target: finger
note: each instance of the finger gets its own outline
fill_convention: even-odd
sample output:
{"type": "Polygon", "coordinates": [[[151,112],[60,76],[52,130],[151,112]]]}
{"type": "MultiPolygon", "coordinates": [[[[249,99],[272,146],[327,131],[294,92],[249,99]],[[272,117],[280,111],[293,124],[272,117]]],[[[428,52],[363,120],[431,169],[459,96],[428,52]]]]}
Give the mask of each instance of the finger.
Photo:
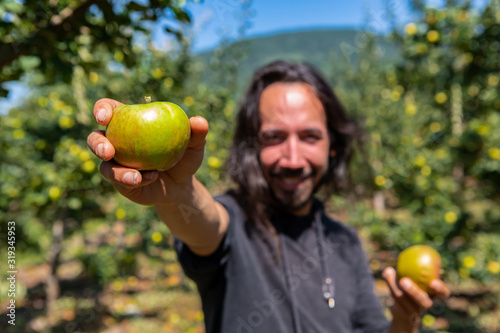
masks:
{"type": "MultiPolygon", "coordinates": [[[[396,304],[403,308],[405,312],[409,315],[419,312],[419,308],[407,295],[404,290],[399,287],[397,280],[397,274],[395,270],[391,267],[387,267],[383,272],[383,276],[387,283],[396,304]]],[[[402,279],[403,286],[409,279],[402,279]]]]}
{"type": "Polygon", "coordinates": [[[90,134],[87,139],[87,144],[89,148],[93,153],[104,161],[108,161],[113,158],[114,154],[115,154],[115,150],[113,146],[105,136],[105,132],[100,130],[99,131],[95,131],[90,134]]]}
{"type": "Polygon", "coordinates": [[[132,188],[149,185],[158,179],[158,171],[141,171],[121,166],[113,161],[109,161],[101,163],[100,170],[101,174],[107,179],[118,185],[124,186],[128,188],[132,188]]]}
{"type": "Polygon", "coordinates": [[[209,128],[208,122],[202,116],[197,116],[190,118],[191,132],[191,137],[188,148],[191,148],[196,150],[200,150],[204,148],[206,142],[206,138],[209,128]]]}
{"type": "Polygon", "coordinates": [[[149,185],[157,180],[159,176],[159,174],[157,170],[150,170],[148,171],[141,171],[141,176],[142,180],[140,185],[143,186],[149,185]]]}
{"type": "Polygon", "coordinates": [[[93,110],[93,114],[96,121],[100,124],[104,126],[108,124],[112,117],[113,110],[119,106],[124,104],[112,99],[104,98],[97,101],[94,106],[93,110]]]}
{"type": "Polygon", "coordinates": [[[382,275],[385,280],[387,283],[391,292],[395,298],[403,296],[403,291],[399,289],[397,285],[396,272],[392,267],[388,267],[386,268],[385,268],[382,275]]]}
{"type": "Polygon", "coordinates": [[[433,302],[428,293],[422,289],[415,283],[411,279],[407,278],[404,278],[400,280],[399,286],[404,292],[414,303],[420,310],[427,310],[431,308],[433,302]]]}
{"type": "Polygon", "coordinates": [[[431,292],[435,298],[446,298],[450,296],[450,290],[446,284],[441,280],[437,279],[436,279],[432,281],[431,282],[429,286],[431,292]]]}
{"type": "Polygon", "coordinates": [[[168,170],[168,173],[174,181],[181,182],[190,178],[198,169],[203,160],[204,148],[208,131],[208,123],[202,116],[198,116],[190,118],[191,130],[191,137],[187,149],[179,163],[168,170]]]}

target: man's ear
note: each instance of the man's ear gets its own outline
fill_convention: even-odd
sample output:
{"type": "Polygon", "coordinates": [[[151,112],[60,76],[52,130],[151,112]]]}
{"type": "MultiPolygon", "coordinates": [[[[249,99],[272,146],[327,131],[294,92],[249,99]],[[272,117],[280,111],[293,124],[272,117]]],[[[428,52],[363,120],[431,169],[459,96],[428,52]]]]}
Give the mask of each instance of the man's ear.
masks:
{"type": "Polygon", "coordinates": [[[332,149],[331,148],[329,155],[331,157],[335,157],[336,155],[336,151],[332,149]]]}

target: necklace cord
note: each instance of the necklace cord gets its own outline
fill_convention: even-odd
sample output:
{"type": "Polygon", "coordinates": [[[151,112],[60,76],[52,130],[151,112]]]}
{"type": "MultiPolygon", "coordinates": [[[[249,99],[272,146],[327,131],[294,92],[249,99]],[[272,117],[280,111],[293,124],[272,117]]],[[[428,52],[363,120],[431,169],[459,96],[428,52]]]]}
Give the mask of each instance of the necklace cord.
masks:
{"type": "Polygon", "coordinates": [[[323,252],[325,243],[323,235],[322,226],[322,216],[321,211],[316,212],[314,221],[315,225],[316,238],[321,269],[322,271],[322,289],[323,297],[326,301],[329,308],[333,309],[335,305],[334,292],[334,282],[332,278],[329,273],[328,267],[326,264],[326,259],[323,252]]]}

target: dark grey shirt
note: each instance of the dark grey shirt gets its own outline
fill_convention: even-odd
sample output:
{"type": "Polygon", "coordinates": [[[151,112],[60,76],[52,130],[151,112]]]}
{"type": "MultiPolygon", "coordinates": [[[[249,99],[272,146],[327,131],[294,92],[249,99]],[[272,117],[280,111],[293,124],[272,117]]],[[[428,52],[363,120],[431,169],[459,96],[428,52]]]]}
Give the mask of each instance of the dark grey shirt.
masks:
{"type": "Polygon", "coordinates": [[[216,252],[208,256],[198,256],[191,252],[187,246],[176,238],[175,245],[179,260],[187,276],[196,283],[201,297],[207,333],[297,332],[310,333],[337,332],[387,332],[388,324],[379,300],[373,292],[373,277],[359,239],[355,231],[325,215],[321,204],[316,200],[310,215],[301,218],[279,212],[272,213],[271,220],[278,232],[283,253],[277,256],[252,225],[248,223],[242,210],[233,197],[227,194],[215,198],[227,209],[230,219],[227,233],[216,252]],[[322,283],[325,278],[323,260],[333,281],[335,306],[331,309],[323,296],[322,283]],[[320,243],[313,227],[315,221],[313,212],[319,210],[322,234],[320,243]],[[298,323],[299,329],[293,326],[298,323]]]}

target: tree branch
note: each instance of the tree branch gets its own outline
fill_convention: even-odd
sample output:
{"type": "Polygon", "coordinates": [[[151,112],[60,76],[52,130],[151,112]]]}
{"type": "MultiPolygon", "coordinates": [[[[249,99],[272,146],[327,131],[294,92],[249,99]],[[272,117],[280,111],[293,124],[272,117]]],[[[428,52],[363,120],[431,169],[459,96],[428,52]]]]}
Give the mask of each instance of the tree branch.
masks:
{"type": "Polygon", "coordinates": [[[16,44],[4,44],[0,45],[0,72],[7,66],[20,57],[31,53],[30,45],[36,43],[40,43],[40,39],[44,40],[42,36],[49,34],[57,34],[65,30],[66,25],[76,22],[83,17],[89,8],[93,5],[106,0],[85,0],[80,3],[78,7],[67,7],[58,14],[50,18],[50,25],[46,28],[38,30],[31,35],[31,36],[16,44]]]}

